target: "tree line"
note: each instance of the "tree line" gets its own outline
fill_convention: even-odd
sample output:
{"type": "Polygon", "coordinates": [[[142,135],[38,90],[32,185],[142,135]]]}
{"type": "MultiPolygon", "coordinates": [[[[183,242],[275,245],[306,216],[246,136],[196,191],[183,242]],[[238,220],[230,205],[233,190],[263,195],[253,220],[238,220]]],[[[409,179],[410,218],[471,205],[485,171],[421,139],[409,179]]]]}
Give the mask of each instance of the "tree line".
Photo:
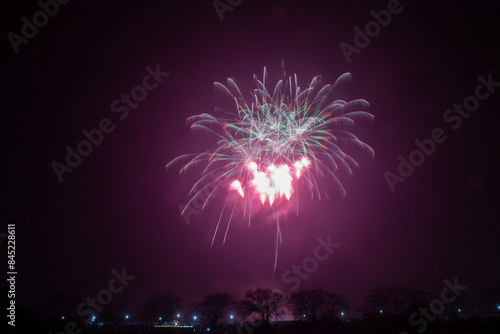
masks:
{"type": "MultiPolygon", "coordinates": [[[[100,312],[95,314],[90,321],[81,319],[75,312],[76,308],[81,299],[73,296],[52,294],[46,295],[35,310],[21,309],[18,323],[37,321],[37,329],[43,328],[44,323],[50,331],[55,331],[54,327],[63,327],[65,321],[72,319],[86,327],[112,328],[118,324],[131,323],[139,323],[148,324],[150,328],[156,325],[164,325],[176,322],[180,325],[193,325],[205,331],[226,333],[228,324],[235,326],[239,324],[238,330],[243,333],[257,333],[272,329],[271,322],[292,318],[308,328],[329,329],[349,321],[348,313],[350,306],[344,295],[318,288],[298,291],[288,295],[276,290],[265,288],[250,288],[239,298],[228,291],[218,291],[203,296],[200,301],[193,304],[185,305],[180,297],[171,292],[163,292],[147,299],[139,313],[130,318],[124,318],[127,310],[119,300],[108,305],[100,312]],[[245,331],[241,331],[242,324],[248,327],[245,331]]],[[[362,315],[362,320],[349,318],[353,322],[360,320],[365,325],[393,324],[397,329],[408,325],[408,318],[428,307],[436,293],[406,287],[401,284],[372,288],[366,297],[363,307],[357,311],[362,315]]],[[[456,319],[481,315],[500,316],[500,289],[489,289],[477,298],[471,298],[466,295],[461,296],[447,305],[440,315],[440,319],[456,319]]],[[[420,333],[422,325],[412,328],[420,333]]]]}

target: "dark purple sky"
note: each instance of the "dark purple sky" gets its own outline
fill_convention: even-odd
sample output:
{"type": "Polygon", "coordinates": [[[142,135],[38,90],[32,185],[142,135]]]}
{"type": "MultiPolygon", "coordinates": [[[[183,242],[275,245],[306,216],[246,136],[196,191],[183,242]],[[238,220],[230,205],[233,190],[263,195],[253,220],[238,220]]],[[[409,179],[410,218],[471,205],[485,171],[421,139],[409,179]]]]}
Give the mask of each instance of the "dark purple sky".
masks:
{"type": "Polygon", "coordinates": [[[7,33],[21,34],[22,16],[30,18],[41,9],[35,1],[6,0],[2,4],[1,30],[3,34],[2,71],[2,150],[4,174],[2,221],[17,224],[18,301],[35,305],[46,292],[93,296],[108,284],[111,270],[123,268],[136,277],[120,296],[136,310],[147,297],[163,291],[175,292],[187,302],[218,290],[228,290],[240,296],[248,287],[272,287],[290,294],[290,285],[281,280],[282,274],[313,254],[320,237],[342,245],[300,284],[302,289],[320,287],[347,295],[354,315],[372,286],[397,283],[438,292],[443,288],[442,280],[458,277],[472,295],[500,283],[498,191],[499,147],[498,114],[500,89],[492,93],[455,131],[442,117],[447,110],[475,93],[479,75],[500,82],[497,12],[492,1],[466,5],[453,1],[431,2],[402,0],[400,11],[348,64],[338,44],[344,42],[353,45],[354,29],[374,20],[369,11],[386,9],[388,1],[244,1],[219,19],[211,1],[74,1],[59,7],[59,12],[15,53],[7,33]],[[283,237],[276,274],[273,280],[275,226],[263,219],[254,219],[250,228],[240,219],[233,220],[225,245],[219,233],[211,251],[210,244],[223,197],[187,224],[180,217],[178,205],[185,202],[197,173],[182,176],[163,168],[173,157],[215,145],[215,139],[192,134],[184,119],[226,105],[228,100],[214,91],[213,82],[233,77],[244,93],[253,89],[252,74],[261,76],[263,67],[267,66],[271,83],[281,78],[281,60],[289,73],[296,73],[303,88],[314,75],[322,75],[325,83],[332,83],[342,73],[351,72],[354,80],[345,90],[344,99],[363,98],[369,101],[376,122],[357,126],[354,132],[375,149],[375,160],[360,159],[360,169],[350,178],[341,177],[348,195],[342,200],[329,181],[331,199],[319,202],[301,198],[300,216],[281,222],[283,237]],[[407,158],[416,147],[413,140],[429,138],[435,128],[443,128],[447,138],[404,183],[397,183],[393,193],[384,178],[384,171],[397,172],[399,155],[407,158]],[[64,163],[67,145],[74,147],[83,139],[82,130],[96,128],[103,118],[111,119],[115,127],[71,173],[65,173],[60,184],[50,164],[54,161],[64,163]],[[110,108],[113,101],[142,83],[147,66],[157,66],[170,74],[123,120],[110,108]]]}

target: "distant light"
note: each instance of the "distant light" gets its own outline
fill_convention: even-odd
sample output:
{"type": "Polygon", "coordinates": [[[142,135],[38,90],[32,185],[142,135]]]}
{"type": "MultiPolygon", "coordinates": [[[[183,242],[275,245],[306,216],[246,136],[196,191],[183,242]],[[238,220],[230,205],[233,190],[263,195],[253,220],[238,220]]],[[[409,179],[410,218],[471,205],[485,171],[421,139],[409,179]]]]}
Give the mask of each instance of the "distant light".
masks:
{"type": "Polygon", "coordinates": [[[65,318],[65,316],[62,316],[61,319],[64,320],[65,318]]]}
{"type": "Polygon", "coordinates": [[[304,315],[303,313],[303,317],[306,317],[305,313],[304,315]]]}
{"type": "Polygon", "coordinates": [[[95,315],[93,316],[92,317],[91,322],[95,321],[96,317],[95,315]]]}
{"type": "Polygon", "coordinates": [[[459,312],[463,311],[459,308],[458,311],[459,312]]]}
{"type": "Polygon", "coordinates": [[[162,319],[161,315],[159,318],[160,322],[162,319]]]}
{"type": "Polygon", "coordinates": [[[234,315],[232,313],[230,316],[230,319],[233,319],[234,317],[234,315]]]}
{"type": "Polygon", "coordinates": [[[194,318],[192,319],[197,320],[197,316],[196,315],[192,317],[194,318]]]}
{"type": "Polygon", "coordinates": [[[381,309],[380,308],[379,313],[383,313],[383,310],[381,309]]]}
{"type": "Polygon", "coordinates": [[[344,316],[346,314],[343,312],[341,312],[341,316],[344,316]]]}
{"type": "Polygon", "coordinates": [[[129,315],[127,313],[125,316],[125,319],[129,319],[129,315]]]}
{"type": "Polygon", "coordinates": [[[210,330],[210,328],[207,328],[208,333],[210,330]]]}
{"type": "Polygon", "coordinates": [[[497,305],[497,309],[500,310],[500,305],[497,305]]]}
{"type": "Polygon", "coordinates": [[[177,315],[178,319],[180,316],[179,312],[177,315]]]}

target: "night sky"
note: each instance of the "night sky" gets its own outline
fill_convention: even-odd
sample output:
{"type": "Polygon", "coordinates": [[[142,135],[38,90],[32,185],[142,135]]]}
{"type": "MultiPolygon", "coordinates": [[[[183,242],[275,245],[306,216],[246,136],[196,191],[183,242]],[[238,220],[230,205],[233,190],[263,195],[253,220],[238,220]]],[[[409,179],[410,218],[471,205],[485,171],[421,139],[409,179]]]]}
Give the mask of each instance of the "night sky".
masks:
{"type": "MultiPolygon", "coordinates": [[[[364,31],[366,23],[375,20],[370,12],[386,11],[389,1],[267,1],[245,0],[219,16],[211,1],[70,1],[31,37],[13,47],[8,33],[22,35],[23,17],[31,21],[40,7],[35,1],[2,1],[2,158],[3,171],[2,234],[8,223],[16,223],[17,303],[35,306],[49,292],[92,297],[110,281],[112,268],[136,276],[119,296],[135,315],[148,297],[164,291],[176,293],[188,304],[216,291],[226,290],[240,296],[251,287],[271,287],[290,295],[292,284],[284,282],[281,275],[314,254],[318,237],[341,245],[299,284],[301,289],[319,287],[346,295],[351,305],[350,317],[356,315],[371,287],[396,283],[440,294],[444,279],[458,278],[472,296],[500,284],[500,271],[498,195],[500,83],[498,14],[492,1],[473,2],[403,0],[389,22],[347,61],[339,45],[343,42],[354,46],[355,26],[364,31]],[[179,175],[175,169],[166,171],[165,165],[180,154],[204,151],[216,145],[216,138],[191,131],[185,119],[194,114],[213,113],[232,104],[228,97],[215,91],[213,84],[233,77],[246,97],[255,86],[251,75],[261,76],[266,65],[271,85],[282,77],[282,61],[288,74],[297,73],[300,86],[306,87],[314,75],[321,75],[323,84],[331,83],[347,71],[354,77],[339,93],[342,99],[366,98],[376,121],[357,123],[353,132],[375,150],[375,159],[357,154],[360,167],[353,176],[339,175],[348,195],[343,199],[331,179],[321,180],[331,199],[312,200],[304,193],[300,198],[300,216],[291,215],[281,221],[283,239],[273,279],[276,228],[264,210],[253,218],[250,227],[237,210],[224,245],[222,232],[217,234],[214,246],[210,245],[225,194],[221,193],[202,213],[190,217],[189,225],[180,217],[179,205],[187,202],[189,190],[202,171],[179,175]],[[435,128],[442,128],[441,144],[402,182],[395,182],[393,192],[386,179],[387,171],[398,175],[399,155],[407,159],[416,148],[415,140],[430,139],[435,128]],[[61,183],[53,169],[54,160],[64,165],[68,146],[74,149],[85,137],[82,131],[98,128],[108,118],[108,132],[72,172],[63,174],[61,183]],[[113,111],[112,103],[142,83],[148,68],[165,72],[141,103],[129,108],[121,101],[113,111]],[[446,111],[475,94],[481,78],[494,84],[478,89],[484,97],[466,119],[446,111]]],[[[6,259],[6,239],[1,239],[2,258],[6,259]]]]}

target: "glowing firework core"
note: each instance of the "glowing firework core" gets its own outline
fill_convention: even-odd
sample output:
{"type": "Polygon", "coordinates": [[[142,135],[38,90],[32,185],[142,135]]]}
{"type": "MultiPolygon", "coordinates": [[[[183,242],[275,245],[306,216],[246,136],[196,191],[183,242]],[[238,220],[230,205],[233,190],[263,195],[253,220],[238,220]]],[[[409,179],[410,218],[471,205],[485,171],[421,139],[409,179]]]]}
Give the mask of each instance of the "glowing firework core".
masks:
{"type": "MultiPolygon", "coordinates": [[[[292,187],[293,178],[290,172],[290,166],[286,164],[276,165],[272,164],[267,167],[265,172],[259,170],[257,164],[253,161],[249,161],[246,166],[248,170],[252,173],[253,178],[250,183],[259,195],[263,205],[268,197],[271,206],[276,198],[285,196],[289,200],[293,191],[293,185],[292,187]]],[[[295,170],[295,174],[297,181],[300,177],[303,169],[309,167],[310,163],[309,158],[304,157],[300,160],[296,161],[293,165],[295,170]]],[[[236,190],[244,199],[244,190],[240,181],[234,180],[231,184],[231,189],[236,190]]]]}
{"type": "Polygon", "coordinates": [[[236,180],[234,180],[231,184],[231,189],[237,190],[239,194],[244,198],[244,192],[241,184],[240,181],[236,180]]]}

